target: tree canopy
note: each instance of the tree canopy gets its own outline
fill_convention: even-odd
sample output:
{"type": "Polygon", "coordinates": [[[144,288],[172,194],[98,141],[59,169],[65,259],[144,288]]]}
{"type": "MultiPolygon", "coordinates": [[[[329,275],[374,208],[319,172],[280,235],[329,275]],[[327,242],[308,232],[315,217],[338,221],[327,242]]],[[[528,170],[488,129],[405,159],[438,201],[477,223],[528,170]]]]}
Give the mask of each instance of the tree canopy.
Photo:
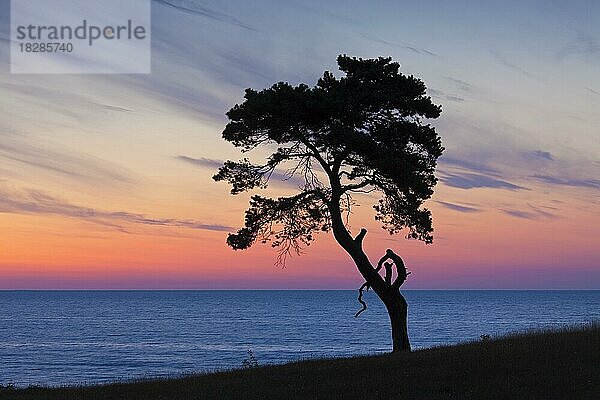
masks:
{"type": "Polygon", "coordinates": [[[352,195],[361,192],[377,193],[380,199],[375,206],[375,218],[392,234],[407,229],[407,237],[431,243],[433,239],[431,212],[422,205],[432,194],[437,181],[434,175],[437,161],[444,149],[434,127],[424,121],[440,116],[441,107],[434,104],[426,92],[426,86],[419,78],[402,74],[397,63],[388,58],[364,59],[340,55],[336,61],[344,76],[337,78],[327,70],[313,88],[303,84],[295,86],[282,82],[260,91],[247,89],[242,103],[234,106],[227,114],[229,121],[223,132],[223,138],[245,152],[261,147],[273,151],[264,163],[255,164],[246,159],[239,161],[226,161],[213,178],[217,181],[227,181],[232,185],[231,194],[237,194],[257,188],[266,188],[275,172],[285,170],[288,177],[299,179],[298,193],[288,197],[270,198],[259,195],[252,196],[245,217],[244,227],[228,236],[227,242],[233,249],[246,249],[258,241],[269,242],[280,250],[280,262],[290,253],[310,244],[317,232],[331,230],[339,215],[349,211],[353,203],[352,195]]]}

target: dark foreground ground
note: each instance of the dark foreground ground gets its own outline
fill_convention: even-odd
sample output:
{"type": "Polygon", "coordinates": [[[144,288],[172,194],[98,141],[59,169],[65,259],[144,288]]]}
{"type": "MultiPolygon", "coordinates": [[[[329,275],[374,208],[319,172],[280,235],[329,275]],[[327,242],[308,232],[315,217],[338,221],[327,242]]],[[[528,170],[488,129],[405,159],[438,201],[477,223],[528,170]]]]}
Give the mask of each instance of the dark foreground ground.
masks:
{"type": "Polygon", "coordinates": [[[9,389],[0,387],[0,400],[23,399],[163,399],[167,400],[196,399],[444,399],[600,399],[600,324],[549,332],[524,333],[496,339],[420,351],[404,354],[329,360],[313,360],[278,366],[263,367],[161,380],[152,380],[87,387],[9,389]]]}

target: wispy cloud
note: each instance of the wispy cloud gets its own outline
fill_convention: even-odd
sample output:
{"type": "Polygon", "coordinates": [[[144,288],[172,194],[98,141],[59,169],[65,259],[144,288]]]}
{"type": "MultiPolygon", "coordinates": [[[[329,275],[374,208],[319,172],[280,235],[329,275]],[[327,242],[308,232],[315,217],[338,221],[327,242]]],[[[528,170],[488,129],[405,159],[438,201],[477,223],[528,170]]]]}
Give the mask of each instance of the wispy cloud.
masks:
{"type": "Polygon", "coordinates": [[[600,189],[600,179],[575,179],[563,178],[555,176],[547,175],[534,175],[533,178],[548,184],[576,187],[600,189]]]}
{"type": "Polygon", "coordinates": [[[129,112],[134,110],[112,104],[107,104],[97,101],[92,94],[85,94],[77,93],[77,89],[72,90],[65,88],[59,91],[55,88],[38,85],[27,85],[20,83],[4,82],[0,82],[0,88],[8,95],[11,100],[25,102],[30,108],[34,105],[41,106],[58,114],[79,123],[84,121],[89,122],[83,115],[94,115],[106,110],[110,111],[129,112]]]}
{"type": "Polygon", "coordinates": [[[176,9],[185,13],[196,15],[236,26],[253,31],[258,31],[255,28],[244,23],[240,20],[230,15],[209,8],[196,1],[182,0],[153,0],[157,3],[176,9]]]}
{"type": "Polygon", "coordinates": [[[461,97],[452,95],[447,95],[445,98],[450,101],[457,102],[461,103],[465,101],[465,99],[461,97]]]}
{"type": "Polygon", "coordinates": [[[546,206],[537,207],[529,203],[529,207],[535,212],[539,215],[546,218],[556,218],[559,216],[557,215],[552,213],[544,210],[541,208],[557,211],[558,209],[559,208],[546,206]]]}
{"type": "Polygon", "coordinates": [[[105,109],[110,111],[123,112],[132,112],[133,110],[131,109],[117,106],[109,105],[101,105],[101,107],[105,109]]]}
{"type": "Polygon", "coordinates": [[[544,219],[551,219],[558,218],[559,216],[541,209],[542,208],[529,204],[528,205],[529,209],[525,210],[509,208],[501,209],[502,212],[513,217],[531,220],[544,219]]]}
{"type": "Polygon", "coordinates": [[[463,205],[460,205],[448,202],[441,201],[437,201],[437,203],[447,208],[458,212],[467,213],[472,213],[479,212],[483,211],[481,209],[463,205]]]}
{"type": "Polygon", "coordinates": [[[79,153],[55,150],[46,147],[34,145],[18,138],[4,136],[0,146],[0,162],[7,163],[21,167],[26,166],[60,174],[80,181],[84,183],[96,185],[100,183],[107,184],[132,184],[134,180],[130,172],[117,165],[95,157],[79,153]]]}
{"type": "Polygon", "coordinates": [[[457,88],[466,92],[468,92],[472,90],[473,89],[473,85],[463,80],[448,76],[445,76],[444,79],[452,83],[457,86],[457,88]]]}
{"type": "Polygon", "coordinates": [[[488,188],[515,190],[525,189],[525,188],[500,179],[484,175],[472,173],[442,173],[440,179],[445,184],[451,187],[463,189],[488,188]]]}
{"type": "Polygon", "coordinates": [[[55,215],[83,220],[114,228],[120,231],[125,231],[123,224],[129,224],[172,227],[179,227],[193,229],[228,232],[234,230],[231,227],[217,224],[209,224],[193,220],[188,220],[169,218],[152,218],[141,214],[124,211],[108,211],[76,205],[43,192],[35,190],[14,191],[0,186],[0,213],[55,215]]]}
{"type": "Polygon", "coordinates": [[[502,212],[511,216],[524,219],[533,220],[538,218],[538,216],[534,213],[526,211],[509,209],[503,209],[502,212]]]}
{"type": "Polygon", "coordinates": [[[178,155],[176,158],[187,163],[198,166],[208,168],[217,169],[223,166],[224,161],[220,160],[205,158],[204,157],[196,158],[191,157],[182,155],[178,155]]]}
{"type": "Polygon", "coordinates": [[[505,57],[497,53],[493,53],[497,61],[502,65],[525,76],[533,79],[537,79],[537,77],[536,76],[525,69],[513,63],[508,61],[505,57]]]}
{"type": "MultiPolygon", "coordinates": [[[[304,180],[296,176],[291,175],[287,172],[275,170],[270,176],[269,184],[278,184],[288,186],[299,187],[304,185],[304,180]]],[[[204,157],[196,158],[180,155],[175,158],[184,162],[197,166],[211,169],[215,171],[223,165],[224,161],[215,159],[203,158],[204,157]]]]}
{"type": "Polygon", "coordinates": [[[455,157],[448,157],[444,155],[439,161],[440,164],[448,166],[457,167],[472,171],[477,173],[481,173],[498,174],[499,172],[498,170],[487,165],[480,163],[470,161],[455,157]]]}
{"type": "Polygon", "coordinates": [[[580,32],[573,40],[567,43],[557,52],[556,57],[560,61],[573,56],[582,56],[587,57],[600,55],[600,42],[592,36],[580,32]]]}
{"type": "Polygon", "coordinates": [[[383,44],[389,46],[395,47],[403,49],[408,50],[416,54],[437,57],[438,55],[432,51],[424,48],[412,45],[396,43],[381,39],[370,36],[363,34],[363,37],[374,42],[383,44]]]}
{"type": "Polygon", "coordinates": [[[600,92],[590,88],[586,88],[590,93],[600,96],[600,92]]]}
{"type": "Polygon", "coordinates": [[[553,155],[549,152],[540,150],[536,150],[530,153],[533,155],[547,160],[553,161],[554,159],[553,155]]]}
{"type": "Polygon", "coordinates": [[[434,89],[428,89],[428,93],[434,98],[460,103],[465,101],[465,99],[459,96],[452,95],[448,94],[443,91],[434,89]]]}

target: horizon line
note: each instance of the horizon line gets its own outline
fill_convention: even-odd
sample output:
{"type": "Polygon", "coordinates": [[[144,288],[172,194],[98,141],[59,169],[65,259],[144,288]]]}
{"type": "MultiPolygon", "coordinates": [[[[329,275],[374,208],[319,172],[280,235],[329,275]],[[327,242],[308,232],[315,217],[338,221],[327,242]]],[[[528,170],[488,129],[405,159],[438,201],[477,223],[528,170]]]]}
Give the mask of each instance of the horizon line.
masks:
{"type": "MultiPolygon", "coordinates": [[[[61,292],[109,292],[113,291],[126,292],[172,292],[177,291],[181,292],[204,291],[357,291],[358,289],[342,289],[296,288],[209,288],[187,289],[154,289],[150,288],[144,289],[137,288],[129,289],[116,288],[90,289],[64,289],[50,288],[42,289],[38,288],[34,289],[24,289],[0,289],[0,292],[42,292],[46,291],[61,292]]],[[[600,291],[600,288],[417,288],[400,290],[401,292],[420,291],[600,291]]]]}

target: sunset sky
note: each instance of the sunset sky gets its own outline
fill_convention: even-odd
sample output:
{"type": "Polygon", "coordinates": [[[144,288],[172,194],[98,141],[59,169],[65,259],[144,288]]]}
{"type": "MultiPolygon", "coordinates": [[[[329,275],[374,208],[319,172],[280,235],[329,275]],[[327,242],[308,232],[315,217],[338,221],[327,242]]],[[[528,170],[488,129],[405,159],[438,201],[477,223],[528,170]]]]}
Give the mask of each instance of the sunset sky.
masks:
{"type": "MultiPolygon", "coordinates": [[[[440,181],[428,206],[433,212],[435,241],[431,246],[387,235],[373,219],[372,199],[365,196],[349,225],[354,233],[364,226],[370,230],[364,242],[371,260],[377,260],[388,247],[400,254],[412,272],[405,288],[600,288],[600,1],[386,1],[227,1],[155,0],[152,4],[152,73],[135,75],[9,75],[9,0],[0,2],[0,289],[77,289],[356,288],[362,281],[353,264],[328,234],[321,234],[304,255],[290,259],[285,270],[274,266],[275,252],[267,245],[236,253],[225,245],[226,234],[241,226],[249,195],[230,196],[227,184],[210,179],[224,159],[241,159],[238,150],[220,138],[227,110],[242,100],[244,88],[262,89],[278,81],[314,84],[326,69],[337,72],[335,57],[342,53],[359,57],[392,56],[404,73],[422,77],[434,102],[443,106],[442,116],[433,122],[447,149],[436,172],[440,181]]],[[[274,195],[294,189],[290,182],[273,183],[266,193],[274,195]]]]}

